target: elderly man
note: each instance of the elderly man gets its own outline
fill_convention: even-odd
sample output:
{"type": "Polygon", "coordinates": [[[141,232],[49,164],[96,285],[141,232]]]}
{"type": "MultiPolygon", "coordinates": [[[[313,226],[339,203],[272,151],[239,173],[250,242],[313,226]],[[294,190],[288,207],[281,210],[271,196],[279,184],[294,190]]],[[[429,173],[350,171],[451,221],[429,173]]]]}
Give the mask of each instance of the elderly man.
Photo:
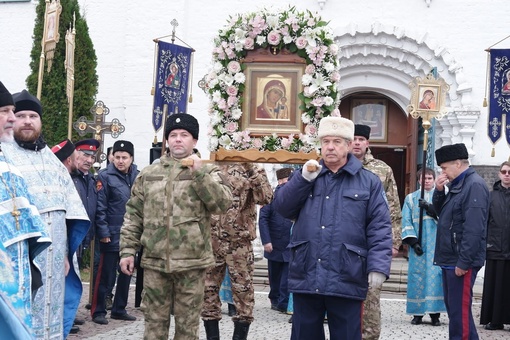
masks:
{"type": "Polygon", "coordinates": [[[4,339],[27,339],[32,338],[32,297],[42,284],[40,268],[35,264],[34,258],[49,246],[51,242],[44,223],[40,217],[27,188],[26,184],[18,169],[14,165],[7,163],[1,149],[5,144],[13,142],[13,128],[15,120],[13,97],[0,81],[0,243],[0,304],[0,333],[4,339]]]}
{"type": "MultiPolygon", "coordinates": [[[[398,190],[392,168],[381,160],[374,158],[369,149],[369,142],[371,131],[370,126],[359,124],[355,124],[354,139],[352,143],[351,152],[356,158],[362,162],[364,168],[368,169],[378,176],[382,183],[385,194],[389,204],[392,227],[392,235],[393,245],[392,252],[393,256],[397,255],[400,246],[402,242],[401,238],[402,232],[401,226],[402,222],[402,215],[398,190]]],[[[380,300],[381,288],[370,287],[363,308],[363,340],[375,340],[379,339],[381,331],[381,315],[380,300]]]]}
{"type": "Polygon", "coordinates": [[[16,143],[4,144],[3,151],[8,161],[17,166],[27,181],[29,192],[33,195],[35,204],[47,226],[53,244],[36,257],[36,263],[41,267],[43,274],[43,287],[35,294],[33,313],[33,325],[36,338],[53,339],[66,337],[72,327],[81,296],[82,290],[81,281],[73,266],[69,266],[76,250],[88,231],[90,223],[84,208],[67,170],[47,146],[41,135],[41,124],[42,106],[38,99],[25,90],[20,93],[14,94],[15,110],[14,136],[16,143]]]}
{"type": "Polygon", "coordinates": [[[434,208],[439,217],[438,222],[434,263],[442,268],[443,289],[446,308],[449,318],[449,338],[454,340],[459,339],[479,339],[472,315],[472,306],[473,286],[478,272],[485,262],[486,250],[486,234],[489,209],[489,192],[487,184],[469,165],[467,148],[463,143],[440,147],[435,153],[437,163],[443,171],[436,179],[433,200],[434,208]],[[446,194],[445,186],[449,188],[446,194]]]}
{"type": "Polygon", "coordinates": [[[361,162],[349,152],[354,135],[354,124],[350,120],[340,117],[326,117],[321,120],[318,131],[322,157],[320,164],[313,160],[308,161],[300,171],[295,171],[289,182],[280,189],[274,200],[275,209],[284,217],[295,220],[290,243],[291,255],[289,270],[289,290],[293,292],[294,307],[292,340],[325,339],[323,320],[327,311],[331,339],[360,339],[362,307],[368,288],[379,288],[389,275],[392,253],[391,224],[389,210],[379,178],[370,171],[364,169],[361,162]]]}
{"type": "Polygon", "coordinates": [[[142,305],[145,318],[144,340],[168,339],[172,306],[175,318],[175,339],[198,339],[200,311],[202,307],[204,292],[204,276],[207,267],[215,264],[211,244],[210,219],[211,213],[220,214],[227,210],[232,202],[232,195],[227,181],[216,166],[203,164],[200,158],[193,151],[198,139],[199,129],[198,120],[189,114],[180,113],[171,115],[168,119],[165,128],[165,135],[169,149],[169,154],[165,154],[160,161],[144,168],[133,185],[131,197],[127,203],[120,243],[121,269],[126,274],[131,275],[134,270],[134,256],[143,244],[144,250],[140,265],[144,268],[144,294],[142,305]],[[185,158],[190,162],[186,165],[182,163],[185,158]]]}

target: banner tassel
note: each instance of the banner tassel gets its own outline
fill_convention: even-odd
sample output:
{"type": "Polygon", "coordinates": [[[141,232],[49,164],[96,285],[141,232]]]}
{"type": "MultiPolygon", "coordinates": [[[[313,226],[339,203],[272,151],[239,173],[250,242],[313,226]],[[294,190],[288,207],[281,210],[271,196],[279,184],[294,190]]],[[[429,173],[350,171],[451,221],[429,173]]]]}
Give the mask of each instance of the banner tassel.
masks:
{"type": "Polygon", "coordinates": [[[494,145],[492,146],[491,157],[495,157],[495,149],[494,145]]]}

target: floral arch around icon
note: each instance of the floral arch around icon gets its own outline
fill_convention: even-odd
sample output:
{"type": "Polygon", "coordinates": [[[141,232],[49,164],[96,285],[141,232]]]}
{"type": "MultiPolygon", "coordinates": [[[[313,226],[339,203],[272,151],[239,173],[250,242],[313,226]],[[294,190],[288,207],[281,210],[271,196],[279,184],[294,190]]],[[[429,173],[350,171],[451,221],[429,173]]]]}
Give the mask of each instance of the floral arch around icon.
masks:
{"type": "MultiPolygon", "coordinates": [[[[296,159],[295,153],[303,154],[303,159],[315,158],[318,147],[317,130],[320,119],[329,115],[340,116],[338,87],[340,79],[338,60],[338,47],[335,43],[332,31],[321,17],[309,11],[300,12],[293,6],[285,10],[277,11],[265,9],[255,12],[237,14],[230,17],[226,25],[220,29],[214,41],[212,68],[205,79],[205,89],[210,98],[209,114],[208,147],[217,161],[220,153],[238,154],[244,151],[266,153],[292,154],[290,158],[296,159]],[[264,101],[271,89],[279,104],[269,109],[264,101]]],[[[256,157],[259,162],[271,157],[256,157]]]]}

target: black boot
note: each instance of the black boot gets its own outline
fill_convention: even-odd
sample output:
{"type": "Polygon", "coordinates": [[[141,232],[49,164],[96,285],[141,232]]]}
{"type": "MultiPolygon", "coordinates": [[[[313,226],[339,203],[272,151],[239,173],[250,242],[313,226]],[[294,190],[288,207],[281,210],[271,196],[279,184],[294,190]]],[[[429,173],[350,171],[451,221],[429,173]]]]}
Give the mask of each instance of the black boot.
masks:
{"type": "Polygon", "coordinates": [[[219,321],[217,320],[203,320],[206,333],[206,339],[209,340],[220,340],[219,327],[219,321]]]}
{"type": "Polygon", "coordinates": [[[231,317],[236,315],[236,308],[234,304],[232,304],[228,303],[228,316],[230,316],[231,317]]]}
{"type": "Polygon", "coordinates": [[[248,330],[249,332],[250,323],[246,322],[236,321],[234,321],[234,331],[233,335],[232,340],[247,340],[248,330]]]}
{"type": "Polygon", "coordinates": [[[440,326],[441,324],[439,318],[440,320],[440,313],[430,313],[431,321],[432,326],[440,326]]]}

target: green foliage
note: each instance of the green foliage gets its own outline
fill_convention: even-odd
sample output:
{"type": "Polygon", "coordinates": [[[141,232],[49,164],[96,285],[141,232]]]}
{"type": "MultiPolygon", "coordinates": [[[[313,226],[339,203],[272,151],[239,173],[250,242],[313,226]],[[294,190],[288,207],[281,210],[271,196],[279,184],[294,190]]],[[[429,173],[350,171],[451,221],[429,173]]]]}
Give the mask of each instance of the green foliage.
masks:
{"type": "MultiPolygon", "coordinates": [[[[49,146],[54,145],[67,137],[69,106],[66,94],[66,72],[64,64],[66,52],[65,35],[73,21],[73,13],[76,17],[76,26],[74,66],[75,70],[73,117],[73,122],[83,115],[91,119],[90,109],[94,104],[98,86],[98,77],[96,71],[97,59],[92,41],[89,35],[87,22],[81,16],[77,0],[61,0],[62,10],[59,22],[59,30],[60,38],[55,50],[51,71],[47,72],[48,61],[45,62],[41,98],[43,109],[42,122],[42,133],[49,146]]],[[[26,80],[28,91],[35,96],[37,92],[39,68],[41,55],[44,18],[46,4],[44,0],[40,0],[36,10],[36,19],[33,33],[34,41],[31,53],[31,73],[26,80]]],[[[73,129],[72,141],[81,139],[73,129]]]]}

